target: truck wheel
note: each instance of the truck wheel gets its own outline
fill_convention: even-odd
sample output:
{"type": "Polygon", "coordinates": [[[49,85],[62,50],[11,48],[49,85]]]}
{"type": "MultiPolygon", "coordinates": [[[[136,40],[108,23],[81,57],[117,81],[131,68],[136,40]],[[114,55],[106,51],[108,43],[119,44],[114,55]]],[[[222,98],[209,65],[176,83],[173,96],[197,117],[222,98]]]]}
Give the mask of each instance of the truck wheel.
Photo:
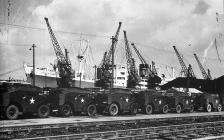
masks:
{"type": "Polygon", "coordinates": [[[118,114],[119,110],[118,105],[114,103],[112,103],[111,105],[110,103],[109,110],[109,114],[112,116],[116,116],[118,114]]]}
{"type": "Polygon", "coordinates": [[[152,114],[153,110],[153,109],[152,105],[148,104],[149,105],[146,105],[145,109],[145,113],[149,115],[150,114],[152,114]]]}
{"type": "Polygon", "coordinates": [[[9,105],[6,110],[6,114],[5,114],[7,118],[7,119],[12,120],[14,120],[18,118],[19,112],[19,108],[15,105],[9,105]]]}
{"type": "Polygon", "coordinates": [[[211,112],[212,111],[212,107],[210,103],[208,105],[207,103],[206,110],[207,112],[211,112]]]}
{"type": "Polygon", "coordinates": [[[48,105],[43,104],[38,107],[38,112],[37,112],[39,117],[41,118],[45,118],[49,116],[50,112],[50,109],[48,105]]]}
{"type": "Polygon", "coordinates": [[[193,113],[194,111],[194,106],[192,105],[189,110],[190,113],[193,113]]]}
{"type": "Polygon", "coordinates": [[[87,111],[88,116],[94,116],[97,112],[96,106],[94,104],[90,104],[89,106],[88,104],[87,111]]]}
{"type": "Polygon", "coordinates": [[[179,103],[176,107],[176,113],[181,113],[182,109],[181,105],[179,103]]]}
{"type": "Polygon", "coordinates": [[[162,109],[162,113],[167,114],[169,110],[169,109],[168,105],[164,105],[162,109]]]}
{"type": "Polygon", "coordinates": [[[219,103],[217,108],[218,112],[221,112],[222,110],[222,105],[220,104],[219,103]]]}
{"type": "Polygon", "coordinates": [[[138,107],[136,103],[132,103],[134,104],[131,104],[130,108],[130,112],[132,115],[136,115],[138,110],[138,107]]]}
{"type": "Polygon", "coordinates": [[[69,117],[71,115],[72,109],[70,105],[69,104],[65,104],[61,106],[60,110],[60,114],[64,117],[69,117]]]}

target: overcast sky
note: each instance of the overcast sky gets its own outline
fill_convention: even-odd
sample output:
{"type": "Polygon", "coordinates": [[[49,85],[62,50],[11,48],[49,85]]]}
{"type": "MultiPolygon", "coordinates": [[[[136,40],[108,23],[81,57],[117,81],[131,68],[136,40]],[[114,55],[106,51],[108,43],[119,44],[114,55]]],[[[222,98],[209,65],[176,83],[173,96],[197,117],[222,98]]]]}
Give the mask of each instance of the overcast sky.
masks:
{"type": "Polygon", "coordinates": [[[0,0],[0,68],[0,74],[13,70],[12,73],[1,75],[0,80],[10,76],[19,79],[25,79],[24,71],[22,68],[23,63],[32,64],[32,52],[28,50],[32,44],[36,44],[36,63],[37,67],[51,67],[49,63],[53,63],[56,58],[45,23],[44,17],[48,17],[51,25],[62,48],[66,48],[70,51],[69,56],[72,62],[72,67],[76,70],[78,70],[77,54],[86,47],[84,41],[80,48],[79,36],[88,41],[92,49],[93,61],[91,65],[99,65],[104,53],[109,47],[111,43],[110,36],[114,35],[118,26],[118,22],[121,21],[122,25],[116,52],[116,63],[125,63],[124,51],[123,30],[127,31],[128,40],[134,43],[148,63],[155,60],[159,73],[163,73],[170,74],[170,67],[174,67],[178,71],[181,69],[177,58],[171,46],[175,45],[183,56],[186,64],[191,64],[195,73],[198,78],[202,78],[197,64],[192,53],[197,53],[200,60],[204,62],[205,68],[210,68],[212,77],[218,77],[224,74],[224,35],[223,0],[129,0],[37,0],[10,0],[10,6],[7,0],[0,0]],[[212,41],[217,37],[217,49],[212,41]],[[219,13],[220,18],[217,23],[216,12],[219,13]],[[34,28],[24,28],[21,26],[34,28]],[[12,24],[9,26],[3,24],[12,24]],[[11,25],[20,25],[19,27],[11,25]]]}

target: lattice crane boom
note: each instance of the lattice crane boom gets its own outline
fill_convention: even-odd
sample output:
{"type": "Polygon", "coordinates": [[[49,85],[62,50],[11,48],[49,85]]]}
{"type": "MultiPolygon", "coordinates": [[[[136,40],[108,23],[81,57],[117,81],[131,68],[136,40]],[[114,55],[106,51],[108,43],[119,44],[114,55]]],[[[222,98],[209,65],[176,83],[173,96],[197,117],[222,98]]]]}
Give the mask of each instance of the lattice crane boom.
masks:
{"type": "Polygon", "coordinates": [[[149,67],[149,65],[143,57],[137,48],[134,43],[130,44],[134,47],[133,48],[135,51],[141,62],[140,67],[140,75],[144,76],[142,75],[144,75],[141,71],[141,64],[146,70],[146,71],[145,75],[150,76],[152,76],[154,73],[153,72],[149,67]]]}
{"type": "Polygon", "coordinates": [[[143,58],[139,51],[136,47],[134,43],[131,43],[131,45],[132,45],[134,49],[142,64],[147,64],[146,60],[143,58]]]}
{"type": "Polygon", "coordinates": [[[188,68],[187,68],[186,64],[184,62],[182,57],[176,48],[176,46],[173,46],[173,47],[178,59],[182,69],[182,73],[183,72],[185,77],[189,77],[187,76],[191,77],[195,77],[195,75],[191,66],[190,64],[188,68]]]}
{"type": "Polygon", "coordinates": [[[128,82],[128,87],[135,87],[136,85],[139,81],[138,73],[135,65],[135,61],[132,55],[132,53],[130,49],[129,44],[126,33],[126,31],[123,31],[124,33],[125,49],[126,53],[127,65],[127,69],[129,76],[129,80],[128,78],[129,84],[128,82]]]}
{"type": "Polygon", "coordinates": [[[121,28],[122,22],[119,22],[119,25],[115,34],[116,35],[112,37],[112,43],[110,48],[107,54],[106,61],[107,64],[111,64],[112,62],[112,52],[113,54],[112,50],[114,49],[115,52],[116,45],[118,40],[119,34],[121,28]]]}
{"type": "Polygon", "coordinates": [[[157,75],[157,71],[155,67],[155,63],[156,62],[152,61],[152,64],[150,68],[149,65],[140,53],[138,49],[136,47],[134,43],[132,43],[133,48],[135,51],[141,62],[141,64],[139,66],[139,77],[143,78],[142,79],[142,81],[147,81],[147,88],[152,89],[156,87],[160,82],[161,84],[161,78],[157,75]]]}
{"type": "Polygon", "coordinates": [[[107,51],[105,51],[102,59],[99,67],[100,67],[104,66],[106,61],[107,51]]]}
{"type": "Polygon", "coordinates": [[[61,77],[58,81],[58,86],[61,87],[70,87],[71,85],[72,76],[72,72],[71,63],[69,59],[68,60],[67,49],[66,52],[66,56],[64,55],[58,42],[56,38],[52,29],[48,20],[49,19],[45,17],[44,19],[45,19],[50,36],[53,46],[57,59],[58,63],[57,65],[59,72],[59,76],[61,77]]]}
{"type": "Polygon", "coordinates": [[[113,55],[115,51],[116,46],[118,39],[119,34],[122,22],[119,22],[119,25],[116,31],[115,36],[112,36],[112,42],[111,46],[108,51],[105,52],[101,62],[98,68],[97,69],[97,80],[95,85],[101,87],[106,88],[110,86],[113,87],[113,83],[114,70],[113,72],[114,64],[114,55],[113,55]]]}
{"type": "Polygon", "coordinates": [[[194,54],[194,56],[197,62],[202,74],[203,78],[206,79],[211,80],[212,78],[209,71],[208,69],[208,75],[206,72],[204,68],[198,58],[196,54],[194,54]]]}
{"type": "Polygon", "coordinates": [[[52,29],[49,23],[48,18],[45,17],[44,19],[45,19],[47,26],[50,36],[53,46],[54,49],[58,60],[61,62],[65,62],[66,60],[66,58],[63,53],[56,38],[52,29]]]}

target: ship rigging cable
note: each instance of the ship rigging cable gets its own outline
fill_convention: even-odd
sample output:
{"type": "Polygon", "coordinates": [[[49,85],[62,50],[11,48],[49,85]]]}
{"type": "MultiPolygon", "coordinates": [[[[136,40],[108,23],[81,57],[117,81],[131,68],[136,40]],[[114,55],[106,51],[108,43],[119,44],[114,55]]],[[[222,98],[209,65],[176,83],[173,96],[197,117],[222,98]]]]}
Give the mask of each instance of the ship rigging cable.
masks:
{"type": "Polygon", "coordinates": [[[5,72],[0,74],[0,77],[6,75],[6,74],[10,74],[11,73],[19,70],[23,68],[24,67],[19,66],[21,67],[18,67],[9,71],[5,72]]]}
{"type": "MultiPolygon", "coordinates": [[[[53,31],[56,33],[58,32],[59,33],[73,34],[76,35],[80,35],[81,34],[87,36],[100,37],[111,38],[108,36],[93,34],[85,33],[73,32],[58,30],[53,31]]],[[[6,25],[17,28],[34,29],[33,30],[45,31],[47,29],[43,28],[35,27],[20,25],[14,24],[9,24],[0,22],[0,25],[6,25]]]]}
{"type": "MultiPolygon", "coordinates": [[[[58,30],[53,32],[63,33],[67,34],[78,35],[83,34],[81,35],[96,37],[107,38],[111,38],[110,36],[104,35],[93,34],[85,33],[71,32],[58,30]]],[[[43,31],[47,30],[45,28],[41,28],[28,26],[13,24],[9,24],[0,22],[0,25],[8,25],[12,27],[18,28],[22,28],[36,30],[43,31]]],[[[140,46],[144,46],[150,49],[153,49],[157,51],[160,51],[168,53],[175,53],[171,50],[163,49],[154,47],[149,45],[147,45],[137,42],[132,42],[140,46]]],[[[205,58],[207,59],[216,61],[219,60],[224,61],[224,59],[210,58],[205,58]]],[[[185,53],[185,58],[186,56],[188,57],[192,57],[193,59],[192,54],[193,53],[185,53]]],[[[202,56],[198,56],[198,58],[204,59],[204,57],[202,56]]],[[[0,43],[0,45],[6,45],[8,44],[0,43]]],[[[14,44],[12,45],[17,45],[18,44],[14,44]]],[[[13,44],[9,44],[11,45],[13,44]]]]}

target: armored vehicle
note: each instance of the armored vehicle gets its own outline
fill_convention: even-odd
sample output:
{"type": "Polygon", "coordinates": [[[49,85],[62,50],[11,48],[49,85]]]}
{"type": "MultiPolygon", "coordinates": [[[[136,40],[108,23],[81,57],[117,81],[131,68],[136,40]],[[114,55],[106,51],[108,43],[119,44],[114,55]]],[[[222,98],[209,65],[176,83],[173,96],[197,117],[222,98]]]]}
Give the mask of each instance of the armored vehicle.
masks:
{"type": "Polygon", "coordinates": [[[168,105],[168,101],[166,97],[165,98],[164,93],[154,90],[147,90],[143,91],[137,92],[135,94],[136,100],[138,104],[138,106],[141,111],[142,112],[146,114],[151,114],[157,112],[168,113],[168,109],[169,109],[168,105]]]}
{"type": "Polygon", "coordinates": [[[5,82],[0,84],[0,98],[1,96],[0,106],[1,112],[6,118],[11,120],[16,119],[22,114],[28,114],[26,113],[33,114],[37,114],[40,118],[48,117],[48,116],[50,112],[49,106],[47,104],[46,99],[45,97],[40,95],[42,90],[39,88],[31,85],[25,84],[15,83],[5,82]]]}
{"type": "Polygon", "coordinates": [[[165,95],[168,101],[169,110],[171,111],[175,111],[176,113],[180,113],[184,111],[192,112],[194,111],[193,98],[187,93],[178,91],[174,89],[168,89],[170,90],[166,90],[165,95]]]}
{"type": "Polygon", "coordinates": [[[101,90],[101,91],[97,93],[97,97],[98,109],[100,113],[104,113],[105,112],[109,113],[109,115],[114,116],[118,114],[119,113],[126,113],[128,112],[132,114],[136,114],[137,112],[137,105],[133,92],[129,89],[116,88],[113,88],[109,89],[101,90]]]}
{"type": "Polygon", "coordinates": [[[219,96],[218,94],[204,93],[202,93],[198,95],[197,94],[194,100],[194,106],[196,110],[202,110],[208,112],[214,111],[218,111],[220,112],[222,111],[222,107],[219,96]]]}
{"type": "Polygon", "coordinates": [[[76,87],[72,88],[45,88],[44,91],[45,95],[46,95],[52,111],[57,110],[61,116],[67,117],[73,114],[82,113],[89,114],[87,115],[91,116],[97,113],[95,97],[96,95],[91,91],[87,89],[79,88],[76,87]]]}

